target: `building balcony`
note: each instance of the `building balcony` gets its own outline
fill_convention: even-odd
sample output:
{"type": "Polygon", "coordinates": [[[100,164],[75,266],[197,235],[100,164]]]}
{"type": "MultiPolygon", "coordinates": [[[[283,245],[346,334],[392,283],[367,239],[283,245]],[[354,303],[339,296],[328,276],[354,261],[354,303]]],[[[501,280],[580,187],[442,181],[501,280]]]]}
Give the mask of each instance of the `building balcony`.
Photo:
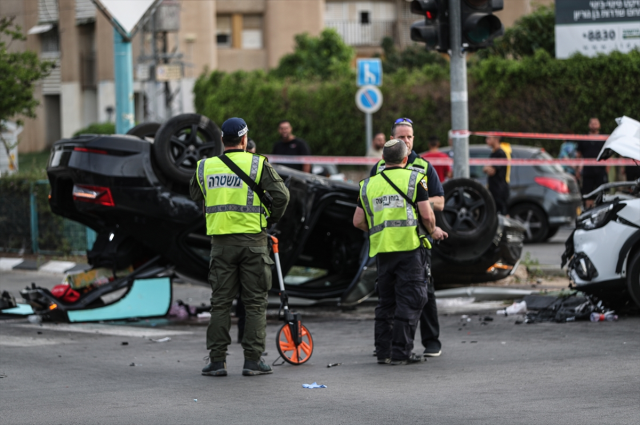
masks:
{"type": "Polygon", "coordinates": [[[325,21],[325,26],[336,30],[341,36],[346,44],[356,47],[380,46],[384,37],[394,37],[395,29],[396,25],[395,21],[372,21],[368,23],[361,23],[357,21],[325,21]]]}

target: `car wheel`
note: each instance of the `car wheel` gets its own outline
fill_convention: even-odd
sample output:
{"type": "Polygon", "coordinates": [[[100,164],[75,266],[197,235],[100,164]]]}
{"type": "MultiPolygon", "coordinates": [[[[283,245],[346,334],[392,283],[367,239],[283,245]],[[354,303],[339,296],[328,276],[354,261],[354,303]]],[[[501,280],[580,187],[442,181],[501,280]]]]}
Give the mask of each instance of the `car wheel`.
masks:
{"type": "Polygon", "coordinates": [[[486,188],[475,180],[461,178],[449,180],[443,184],[445,195],[445,205],[443,211],[435,212],[436,220],[436,225],[448,233],[448,238],[439,244],[438,250],[440,254],[452,261],[458,262],[471,260],[477,258],[485,252],[492,243],[498,224],[495,202],[486,188]]]}
{"type": "Polygon", "coordinates": [[[523,204],[519,204],[511,208],[509,212],[511,218],[519,222],[525,229],[525,243],[536,243],[544,241],[549,231],[549,225],[546,215],[543,210],[534,204],[525,203],[523,204]]]}
{"type": "Polygon", "coordinates": [[[443,184],[445,195],[445,203],[443,212],[436,212],[436,224],[449,234],[449,240],[459,242],[473,241],[487,233],[487,229],[493,226],[497,220],[495,204],[489,192],[478,182],[468,179],[452,179],[443,184]]]}
{"type": "Polygon", "coordinates": [[[639,308],[640,306],[640,250],[637,250],[634,255],[629,257],[627,268],[627,286],[630,294],[633,300],[639,308]]]}
{"type": "Polygon", "coordinates": [[[157,132],[153,148],[154,155],[161,169],[166,176],[180,183],[187,184],[193,175],[199,160],[219,155],[222,153],[221,133],[218,127],[206,117],[198,114],[183,114],[172,118],[164,123],[157,132]]]}
{"type": "Polygon", "coordinates": [[[129,130],[126,134],[135,136],[145,140],[150,139],[154,139],[157,132],[161,126],[161,124],[153,122],[145,122],[147,123],[142,123],[135,126],[129,130]]]}

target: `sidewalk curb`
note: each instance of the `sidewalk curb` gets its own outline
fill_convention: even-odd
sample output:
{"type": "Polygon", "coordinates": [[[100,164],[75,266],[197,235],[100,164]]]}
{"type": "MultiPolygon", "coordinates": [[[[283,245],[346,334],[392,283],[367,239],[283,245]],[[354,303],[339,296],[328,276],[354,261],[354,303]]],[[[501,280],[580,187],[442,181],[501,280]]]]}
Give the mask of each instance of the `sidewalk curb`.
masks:
{"type": "Polygon", "coordinates": [[[12,270],[35,271],[56,275],[63,275],[69,272],[77,272],[86,270],[90,268],[90,265],[66,261],[60,261],[54,260],[39,264],[35,260],[10,257],[0,257],[0,270],[12,270]]]}

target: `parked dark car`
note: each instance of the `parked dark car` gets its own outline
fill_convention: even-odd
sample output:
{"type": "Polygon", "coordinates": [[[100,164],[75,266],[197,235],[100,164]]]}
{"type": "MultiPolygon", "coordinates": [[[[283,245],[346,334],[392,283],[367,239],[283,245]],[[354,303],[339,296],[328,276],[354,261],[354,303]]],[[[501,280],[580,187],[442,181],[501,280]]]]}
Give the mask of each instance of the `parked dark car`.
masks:
{"type": "MultiPolygon", "coordinates": [[[[190,199],[182,182],[165,183],[170,180],[156,160],[154,150],[162,146],[147,137],[83,135],[70,139],[60,140],[54,144],[47,172],[51,185],[50,205],[53,212],[91,227],[99,234],[87,257],[92,266],[120,270],[132,264],[136,271],[142,268],[147,276],[151,270],[174,274],[207,285],[210,248],[201,206],[190,199]]],[[[286,289],[290,295],[314,299],[339,297],[342,305],[354,305],[374,293],[376,274],[375,259],[368,258],[368,241],[365,234],[352,226],[359,186],[275,165],[276,170],[285,180],[291,194],[291,200],[283,218],[272,231],[280,239],[280,254],[286,289]]],[[[524,230],[516,221],[497,216],[490,193],[474,180],[458,179],[445,184],[447,204],[451,207],[471,206],[465,214],[440,219],[451,235],[450,240],[436,246],[433,251],[433,272],[437,284],[493,281],[507,276],[520,259],[524,230]]],[[[59,311],[91,307],[93,296],[90,291],[74,306],[57,301],[59,311]]],[[[42,300],[51,298],[47,291],[39,288],[23,292],[25,299],[42,300]]],[[[189,144],[204,145],[208,142],[187,136],[182,139],[187,149],[198,150],[189,144]]],[[[99,287],[101,295],[110,285],[120,288],[127,283],[119,282],[99,287]]],[[[182,153],[178,149],[172,158],[180,157],[182,153]]],[[[37,301],[44,310],[47,302],[37,301]]]]}
{"type": "MultiPolygon", "coordinates": [[[[561,166],[551,164],[531,166],[512,166],[510,170],[510,197],[508,203],[509,216],[520,222],[526,229],[525,242],[533,243],[543,241],[553,237],[561,226],[573,224],[581,211],[582,201],[578,185],[574,177],[563,170],[561,166]]],[[[513,159],[554,159],[544,149],[518,145],[511,145],[513,159]]],[[[470,158],[489,158],[492,149],[485,145],[471,145],[469,150],[470,158]]],[[[470,177],[486,186],[487,178],[482,170],[482,166],[470,166],[470,177]]],[[[441,150],[453,157],[453,151],[447,146],[441,150]]]]}

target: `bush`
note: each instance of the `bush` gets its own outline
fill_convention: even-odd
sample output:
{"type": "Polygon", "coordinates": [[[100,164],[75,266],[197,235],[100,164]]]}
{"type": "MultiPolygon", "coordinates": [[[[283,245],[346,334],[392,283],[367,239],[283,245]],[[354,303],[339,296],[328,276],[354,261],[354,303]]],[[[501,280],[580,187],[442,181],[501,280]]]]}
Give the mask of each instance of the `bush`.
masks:
{"type": "Polygon", "coordinates": [[[73,135],[73,137],[77,136],[81,134],[116,134],[115,127],[115,123],[109,122],[105,122],[103,123],[93,123],[88,126],[77,131],[73,135]]]}

